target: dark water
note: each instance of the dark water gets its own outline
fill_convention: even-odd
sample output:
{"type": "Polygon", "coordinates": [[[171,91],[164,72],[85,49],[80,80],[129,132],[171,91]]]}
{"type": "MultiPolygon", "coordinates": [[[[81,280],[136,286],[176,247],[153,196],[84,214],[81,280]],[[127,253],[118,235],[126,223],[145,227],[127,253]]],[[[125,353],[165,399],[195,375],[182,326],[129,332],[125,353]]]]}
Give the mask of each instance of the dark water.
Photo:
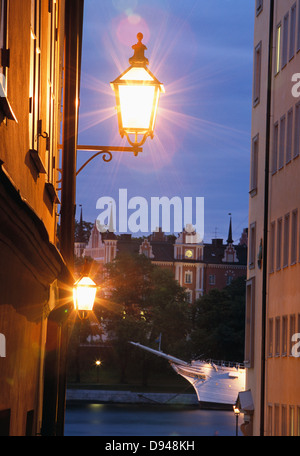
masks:
{"type": "MultiPolygon", "coordinates": [[[[77,405],[68,405],[66,410],[65,431],[65,436],[171,436],[236,436],[236,421],[233,412],[221,411],[202,410],[197,407],[175,406],[165,406],[151,405],[147,406],[135,405],[122,405],[92,404],[85,403],[77,405]]],[[[242,416],[240,420],[242,423],[242,416]]]]}

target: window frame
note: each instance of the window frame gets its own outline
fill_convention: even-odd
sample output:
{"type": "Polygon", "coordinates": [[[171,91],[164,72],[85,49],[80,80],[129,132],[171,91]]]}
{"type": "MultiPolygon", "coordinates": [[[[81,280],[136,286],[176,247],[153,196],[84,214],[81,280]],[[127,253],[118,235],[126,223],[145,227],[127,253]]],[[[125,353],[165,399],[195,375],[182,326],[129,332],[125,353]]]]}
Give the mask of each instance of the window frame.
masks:
{"type": "Polygon", "coordinates": [[[290,215],[288,212],[284,217],[284,233],[283,252],[283,268],[287,267],[289,264],[289,259],[290,245],[289,247],[290,241],[290,215]]]}
{"type": "Polygon", "coordinates": [[[290,108],[287,114],[286,129],[286,161],[285,159],[286,164],[290,163],[292,159],[293,153],[293,123],[294,117],[293,108],[294,107],[290,108]]]}
{"type": "Polygon", "coordinates": [[[290,62],[293,58],[295,54],[296,42],[296,24],[297,16],[296,18],[297,9],[296,2],[292,5],[291,9],[290,20],[290,24],[289,43],[289,60],[290,62]]]}
{"type": "MultiPolygon", "coordinates": [[[[300,101],[296,103],[295,108],[294,128],[294,143],[293,158],[297,158],[299,156],[300,152],[300,101]]],[[[300,25],[299,23],[299,27],[300,29],[300,25]]]]}
{"type": "Polygon", "coordinates": [[[289,12],[288,12],[284,15],[283,22],[283,31],[282,46],[281,53],[282,51],[281,60],[281,69],[285,68],[288,62],[288,48],[289,28],[289,12]]]}
{"type": "Polygon", "coordinates": [[[284,166],[285,153],[286,141],[286,116],[285,114],[280,118],[279,135],[279,144],[278,163],[278,170],[281,170],[284,166]]]}
{"type": "Polygon", "coordinates": [[[250,368],[254,367],[255,347],[255,276],[250,279],[246,281],[246,301],[245,324],[245,367],[250,368]]]}
{"type": "Polygon", "coordinates": [[[248,265],[249,269],[254,269],[255,267],[255,263],[256,243],[256,222],[254,222],[250,224],[250,228],[249,249],[249,261],[248,265]]]}
{"type": "Polygon", "coordinates": [[[259,144],[259,134],[258,134],[252,139],[251,158],[251,162],[250,183],[250,194],[253,198],[257,193],[258,175],[258,166],[259,144]]]}
{"type": "Polygon", "coordinates": [[[272,273],[275,271],[275,248],[276,232],[275,221],[272,221],[270,227],[270,232],[269,247],[270,245],[269,254],[269,272],[272,273]]]}
{"type": "Polygon", "coordinates": [[[215,285],[216,283],[216,275],[214,274],[209,274],[209,285],[215,285]]]}
{"type": "Polygon", "coordinates": [[[281,217],[277,219],[277,225],[276,244],[276,270],[278,271],[281,269],[282,265],[282,217],[281,217]]]}
{"type": "Polygon", "coordinates": [[[43,162],[39,154],[39,149],[40,137],[42,133],[41,108],[41,24],[42,20],[41,15],[41,0],[31,0],[30,41],[30,61],[29,106],[29,148],[30,156],[35,166],[38,173],[46,174],[46,170],[43,162]]]}
{"type": "Polygon", "coordinates": [[[291,251],[290,256],[291,254],[290,262],[291,260],[291,265],[293,265],[297,263],[298,245],[298,217],[298,209],[294,209],[292,212],[291,225],[291,251]]]}
{"type": "Polygon", "coordinates": [[[272,158],[272,174],[274,174],[277,172],[278,162],[278,150],[279,130],[279,125],[278,121],[274,123],[273,128],[273,139],[272,158]]]}
{"type": "Polygon", "coordinates": [[[9,0],[0,0],[0,72],[3,76],[1,77],[0,82],[2,88],[5,96],[7,96],[7,82],[9,63],[10,52],[8,46],[8,30],[9,8],[9,0]]]}
{"type": "Polygon", "coordinates": [[[260,101],[261,81],[261,73],[262,51],[262,41],[260,41],[256,46],[254,52],[254,68],[253,89],[253,107],[257,106],[258,105],[260,101]]]}
{"type": "Polygon", "coordinates": [[[274,70],[275,76],[280,72],[281,64],[281,45],[282,41],[281,37],[282,33],[282,26],[281,22],[279,22],[276,27],[276,31],[275,38],[276,39],[275,46],[275,58],[274,60],[275,68],[274,70]]]}
{"type": "Polygon", "coordinates": [[[263,0],[256,0],[256,18],[263,10],[263,0]]]}

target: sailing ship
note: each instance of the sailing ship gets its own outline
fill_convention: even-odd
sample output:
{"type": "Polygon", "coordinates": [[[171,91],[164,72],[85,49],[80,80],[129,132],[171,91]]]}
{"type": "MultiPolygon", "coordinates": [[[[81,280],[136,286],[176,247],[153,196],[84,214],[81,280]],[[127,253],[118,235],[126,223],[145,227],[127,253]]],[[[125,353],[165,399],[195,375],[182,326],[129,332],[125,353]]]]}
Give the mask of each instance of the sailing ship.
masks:
{"type": "Polygon", "coordinates": [[[218,409],[231,409],[236,402],[239,393],[245,390],[245,369],[243,364],[239,363],[197,360],[187,362],[165,353],[160,350],[156,350],[132,341],[130,343],[135,346],[168,360],[175,372],[180,375],[193,385],[197,396],[198,402],[201,408],[218,409]]]}

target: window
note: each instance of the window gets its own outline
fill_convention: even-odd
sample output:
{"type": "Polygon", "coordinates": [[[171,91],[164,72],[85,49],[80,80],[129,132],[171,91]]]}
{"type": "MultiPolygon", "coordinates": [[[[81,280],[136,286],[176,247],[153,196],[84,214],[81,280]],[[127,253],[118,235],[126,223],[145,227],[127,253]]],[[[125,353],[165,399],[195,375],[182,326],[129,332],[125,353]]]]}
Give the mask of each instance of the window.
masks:
{"type": "Polygon", "coordinates": [[[254,268],[255,266],[255,262],[256,242],[256,224],[255,222],[250,225],[250,234],[249,245],[250,243],[249,250],[249,268],[254,268]]]}
{"type": "Polygon", "coordinates": [[[283,255],[283,265],[284,267],[288,266],[289,262],[289,237],[290,219],[290,215],[288,214],[286,214],[284,218],[284,236],[283,255]]]}
{"type": "Polygon", "coordinates": [[[280,317],[276,317],[275,322],[275,344],[274,348],[275,352],[275,356],[279,356],[280,354],[280,317]]]}
{"type": "Polygon", "coordinates": [[[271,357],[273,356],[273,318],[269,318],[268,325],[268,356],[271,357]]]}
{"type": "Polygon", "coordinates": [[[294,210],[292,213],[292,218],[291,237],[291,264],[295,264],[297,260],[297,242],[298,222],[298,210],[294,210]]]}
{"type": "Polygon", "coordinates": [[[262,60],[261,51],[261,42],[256,46],[255,50],[254,59],[254,77],[253,98],[253,105],[255,106],[259,103],[260,97],[261,74],[261,58],[262,60]]]}
{"type": "Polygon", "coordinates": [[[9,66],[9,49],[7,49],[7,38],[8,16],[8,0],[0,0],[0,84],[4,90],[4,94],[7,95],[7,69],[9,66]]]}
{"type": "Polygon", "coordinates": [[[226,279],[226,284],[227,286],[231,284],[233,280],[233,276],[229,275],[228,275],[226,279]]]}
{"type": "Polygon", "coordinates": [[[273,174],[276,173],[277,169],[278,148],[278,146],[279,130],[278,123],[277,121],[274,125],[273,136],[273,145],[272,164],[272,172],[273,174]]]}
{"type": "Polygon", "coordinates": [[[281,436],[286,436],[287,434],[287,406],[285,405],[281,405],[281,436]]]}
{"type": "Polygon", "coordinates": [[[277,270],[281,269],[281,257],[282,239],[282,218],[279,218],[277,222],[277,237],[276,256],[276,266],[277,270]]]}
{"type": "Polygon", "coordinates": [[[280,120],[280,129],[279,148],[278,168],[279,169],[281,169],[283,167],[284,163],[284,159],[285,143],[286,123],[286,119],[284,114],[280,120]]]}
{"type": "Polygon", "coordinates": [[[280,59],[281,41],[281,24],[280,22],[277,26],[276,35],[276,46],[275,65],[275,74],[279,73],[280,69],[280,59]]]}
{"type": "Polygon", "coordinates": [[[268,408],[267,423],[267,434],[268,436],[272,436],[273,420],[273,406],[270,404],[268,404],[268,408]]]}
{"type": "Polygon", "coordinates": [[[251,196],[255,196],[253,195],[256,194],[257,189],[258,169],[258,143],[259,145],[258,138],[258,134],[252,141],[251,162],[251,169],[250,188],[250,192],[251,196]]]}
{"type": "Polygon", "coordinates": [[[295,51],[295,47],[296,27],[296,3],[292,6],[291,11],[290,31],[289,56],[290,61],[294,56],[295,51]]]}
{"type": "Polygon", "coordinates": [[[216,277],[215,274],[211,274],[210,276],[209,274],[209,285],[215,285],[216,281],[216,277]]]}
{"type": "Polygon", "coordinates": [[[274,407],[274,436],[279,436],[279,425],[280,409],[279,404],[275,404],[274,407]]]}
{"type": "Polygon", "coordinates": [[[300,436],[300,406],[297,406],[297,430],[296,435],[299,436],[300,436]]]}
{"type": "Polygon", "coordinates": [[[298,15],[297,13],[298,18],[298,22],[297,37],[297,51],[300,50],[300,9],[299,0],[298,1],[298,15]]]}
{"type": "Polygon", "coordinates": [[[295,436],[295,410],[294,406],[289,405],[289,436],[295,436]]]}
{"type": "Polygon", "coordinates": [[[270,273],[274,272],[275,251],[275,222],[273,222],[271,223],[270,234],[270,253],[269,251],[270,259],[269,265],[270,269],[269,271],[270,273]]]}
{"type": "Polygon", "coordinates": [[[281,68],[282,68],[287,64],[287,60],[288,42],[288,33],[289,17],[289,13],[288,13],[284,16],[283,25],[283,32],[282,51],[282,57],[281,68]]]}
{"type": "Polygon", "coordinates": [[[192,290],[186,290],[188,302],[191,303],[192,303],[192,290]]]}
{"type": "Polygon", "coordinates": [[[286,164],[290,162],[291,161],[292,153],[292,144],[293,124],[293,108],[291,108],[288,113],[287,116],[287,134],[286,153],[286,164]]]}
{"type": "Polygon", "coordinates": [[[256,16],[258,16],[261,12],[263,9],[263,0],[256,0],[256,16]]]}
{"type": "Polygon", "coordinates": [[[45,173],[46,171],[42,162],[38,154],[39,144],[39,138],[42,131],[42,127],[40,117],[40,113],[41,95],[40,91],[41,85],[41,11],[41,0],[31,0],[31,27],[30,34],[31,38],[30,49],[30,81],[29,104],[29,148],[31,157],[39,173],[45,173]]]}
{"type": "Polygon", "coordinates": [[[246,367],[250,368],[254,366],[254,349],[255,327],[255,278],[251,278],[253,279],[248,280],[246,284],[246,308],[245,331],[245,363],[246,367]]]}
{"type": "MultiPolygon", "coordinates": [[[[294,136],[294,158],[298,156],[299,156],[300,146],[300,102],[296,104],[295,113],[295,117],[294,136]]],[[[300,23],[299,25],[299,30],[300,28],[300,23]]]]}
{"type": "Polygon", "coordinates": [[[48,80],[47,95],[48,99],[47,122],[46,120],[48,137],[46,152],[46,158],[45,163],[48,183],[53,184],[55,177],[54,169],[55,171],[55,144],[58,132],[57,131],[57,124],[55,116],[58,92],[56,73],[58,37],[58,7],[57,2],[53,0],[49,0],[48,17],[48,80]]]}
{"type": "Polygon", "coordinates": [[[282,319],[282,338],[281,343],[282,341],[281,354],[284,356],[288,355],[287,354],[287,337],[288,333],[287,329],[288,320],[287,316],[283,316],[282,319]]]}
{"type": "Polygon", "coordinates": [[[289,352],[290,356],[292,353],[292,349],[294,344],[293,345],[292,338],[293,334],[295,334],[296,322],[296,318],[295,314],[291,315],[290,316],[289,333],[289,352]]]}
{"type": "Polygon", "coordinates": [[[191,284],[192,282],[192,274],[189,270],[188,272],[185,272],[185,283],[187,284],[191,284]]]}

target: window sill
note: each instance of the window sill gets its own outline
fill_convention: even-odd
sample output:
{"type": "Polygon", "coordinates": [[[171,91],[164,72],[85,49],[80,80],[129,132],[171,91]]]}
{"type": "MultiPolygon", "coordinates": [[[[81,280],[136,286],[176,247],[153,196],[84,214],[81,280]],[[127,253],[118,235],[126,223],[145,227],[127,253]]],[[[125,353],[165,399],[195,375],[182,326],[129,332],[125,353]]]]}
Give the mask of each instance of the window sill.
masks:
{"type": "Polygon", "coordinates": [[[60,204],[60,201],[58,197],[57,193],[53,184],[49,182],[46,182],[45,185],[45,187],[52,202],[52,203],[56,204],[60,204]]]}
{"type": "Polygon", "coordinates": [[[40,157],[37,150],[33,149],[29,150],[30,156],[39,174],[46,174],[46,170],[40,157]]]}

